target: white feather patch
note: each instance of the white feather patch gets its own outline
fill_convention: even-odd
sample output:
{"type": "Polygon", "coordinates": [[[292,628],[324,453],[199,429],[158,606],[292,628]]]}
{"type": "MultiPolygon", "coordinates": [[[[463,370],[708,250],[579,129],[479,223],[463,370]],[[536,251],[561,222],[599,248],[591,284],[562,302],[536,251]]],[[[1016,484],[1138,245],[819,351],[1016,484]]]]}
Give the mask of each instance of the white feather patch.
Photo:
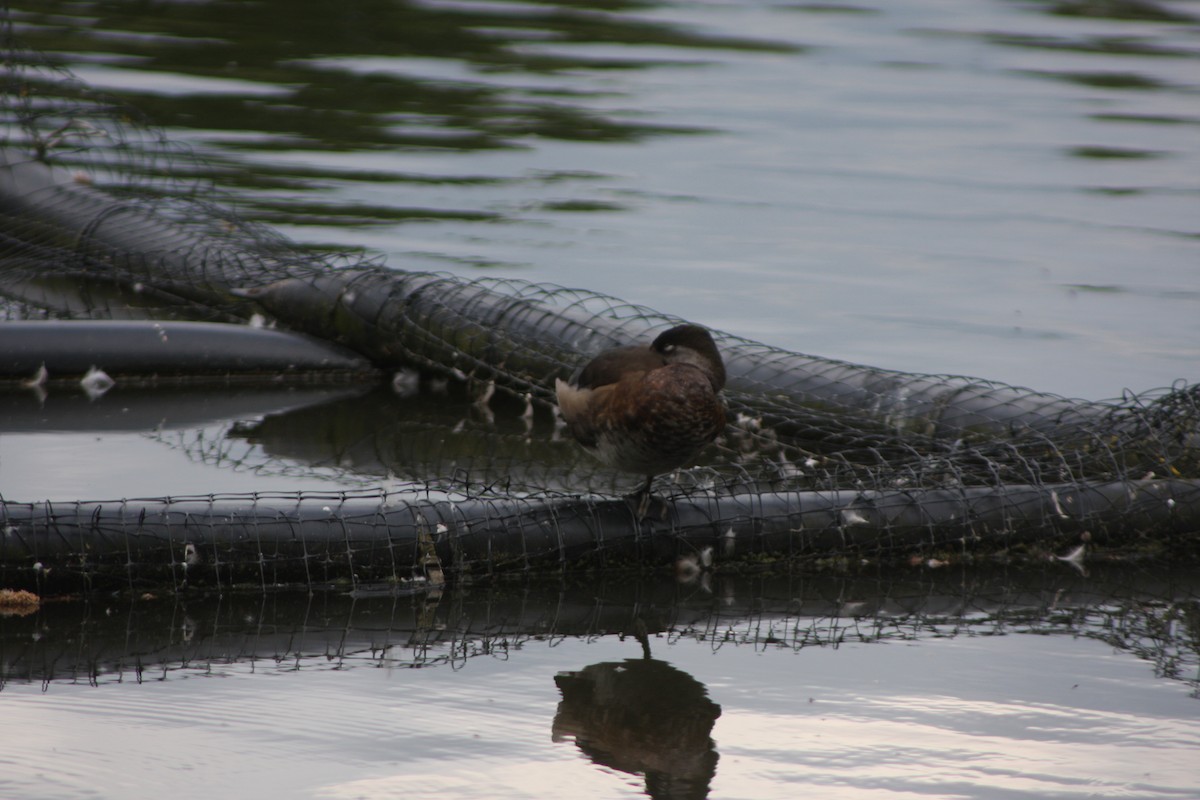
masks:
{"type": "Polygon", "coordinates": [[[575,387],[561,379],[556,379],[555,387],[557,403],[564,419],[570,422],[586,413],[593,393],[592,389],[575,387]]]}

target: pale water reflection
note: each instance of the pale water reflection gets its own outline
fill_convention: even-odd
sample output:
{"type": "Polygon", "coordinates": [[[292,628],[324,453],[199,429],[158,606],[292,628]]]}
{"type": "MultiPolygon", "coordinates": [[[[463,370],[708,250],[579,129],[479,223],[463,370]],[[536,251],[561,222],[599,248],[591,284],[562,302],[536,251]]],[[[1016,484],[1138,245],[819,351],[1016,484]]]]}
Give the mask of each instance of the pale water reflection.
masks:
{"type": "Polygon", "coordinates": [[[10,736],[0,757],[0,796],[49,798],[273,795],[297,797],[774,797],[1185,798],[1194,794],[1200,733],[1200,619],[1194,577],[1100,569],[1087,578],[1064,564],[1022,574],[914,570],[857,579],[795,576],[777,579],[530,584],[400,597],[383,594],[190,596],[50,604],[33,614],[0,618],[0,704],[10,736]]]}
{"type": "MultiPolygon", "coordinates": [[[[592,641],[531,642],[517,653],[473,659],[460,669],[395,670],[371,669],[289,671],[286,666],[216,665],[185,680],[101,686],[7,685],[0,699],[10,737],[0,760],[0,790],[7,796],[40,798],[274,796],[327,798],[458,797],[646,797],[648,780],[605,757],[594,759],[570,740],[553,742],[559,699],[553,677],[606,659],[621,660],[637,645],[611,637],[592,641]]],[[[1195,753],[1200,744],[1195,701],[1179,684],[1146,681],[1146,664],[1116,655],[1103,643],[1015,635],[1002,637],[765,653],[746,646],[715,654],[705,642],[681,641],[661,649],[671,668],[703,684],[722,711],[711,733],[718,759],[711,797],[979,798],[1192,797],[1196,783],[1195,753]]]]}

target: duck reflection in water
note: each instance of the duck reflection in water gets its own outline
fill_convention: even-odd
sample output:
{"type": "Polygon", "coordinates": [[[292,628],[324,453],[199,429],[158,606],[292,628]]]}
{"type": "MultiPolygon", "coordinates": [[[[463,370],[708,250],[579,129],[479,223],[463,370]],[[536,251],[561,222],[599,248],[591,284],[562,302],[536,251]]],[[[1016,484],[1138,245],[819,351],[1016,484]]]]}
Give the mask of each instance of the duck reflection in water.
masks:
{"type": "Polygon", "coordinates": [[[556,675],[554,680],[562,695],[553,724],[552,737],[556,743],[573,738],[578,748],[598,765],[645,776],[647,794],[653,798],[706,798],[719,760],[710,732],[722,709],[708,697],[706,687],[691,676],[665,662],[650,658],[648,648],[644,646],[645,658],[613,662],[604,662],[556,675]]]}

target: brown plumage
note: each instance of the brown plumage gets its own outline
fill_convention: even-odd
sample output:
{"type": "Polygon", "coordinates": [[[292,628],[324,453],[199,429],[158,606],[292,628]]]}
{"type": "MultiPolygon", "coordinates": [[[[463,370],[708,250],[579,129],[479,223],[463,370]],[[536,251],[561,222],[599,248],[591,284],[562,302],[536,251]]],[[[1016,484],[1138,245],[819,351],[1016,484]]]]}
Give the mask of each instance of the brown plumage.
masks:
{"type": "Polygon", "coordinates": [[[605,463],[618,469],[647,476],[646,493],[655,475],[680,468],[717,437],[725,426],[725,409],[719,395],[726,378],[723,362],[709,331],[695,325],[679,325],[659,335],[650,345],[622,347],[602,352],[583,368],[574,384],[556,380],[557,402],[570,434],[587,450],[605,463]]]}

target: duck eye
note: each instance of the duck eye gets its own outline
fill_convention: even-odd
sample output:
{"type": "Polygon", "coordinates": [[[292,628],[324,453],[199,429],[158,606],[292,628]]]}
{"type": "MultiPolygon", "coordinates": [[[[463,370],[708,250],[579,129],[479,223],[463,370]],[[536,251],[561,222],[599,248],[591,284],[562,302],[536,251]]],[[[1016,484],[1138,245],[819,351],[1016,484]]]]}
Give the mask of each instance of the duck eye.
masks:
{"type": "Polygon", "coordinates": [[[665,353],[671,353],[676,350],[677,346],[673,344],[667,344],[662,347],[662,351],[665,353]]]}

